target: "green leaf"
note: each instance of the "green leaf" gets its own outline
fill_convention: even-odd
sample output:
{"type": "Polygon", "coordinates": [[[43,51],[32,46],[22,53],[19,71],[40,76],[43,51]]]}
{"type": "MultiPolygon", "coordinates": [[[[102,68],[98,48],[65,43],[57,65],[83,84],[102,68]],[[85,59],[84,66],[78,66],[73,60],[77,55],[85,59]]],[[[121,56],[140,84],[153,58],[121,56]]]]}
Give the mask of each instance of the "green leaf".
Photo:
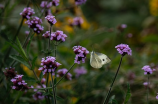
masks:
{"type": "Polygon", "coordinates": [[[33,70],[35,66],[35,61],[36,63],[37,56],[35,56],[32,61],[32,65],[31,70],[33,70]]]}
{"type": "Polygon", "coordinates": [[[118,103],[114,98],[112,101],[112,104],[118,104],[118,103]]]}
{"type": "Polygon", "coordinates": [[[111,104],[112,104],[112,102],[115,97],[115,95],[113,95],[110,99],[108,103],[111,104]]]}
{"type": "Polygon", "coordinates": [[[14,55],[10,55],[10,59],[11,58],[23,64],[29,68],[30,70],[30,67],[27,61],[20,56],[14,55]]]}
{"type": "Polygon", "coordinates": [[[40,81],[43,77],[43,71],[41,71],[40,76],[39,75],[40,81]]]}
{"type": "Polygon", "coordinates": [[[58,96],[56,96],[56,99],[59,101],[64,101],[64,99],[58,96]]]}
{"type": "Polygon", "coordinates": [[[127,103],[129,100],[131,96],[130,86],[128,82],[127,87],[127,91],[125,99],[124,103],[125,102],[124,104],[128,104],[127,103]]]}
{"type": "Polygon", "coordinates": [[[50,93],[48,92],[43,93],[44,96],[50,95],[50,93]]]}
{"type": "MultiPolygon", "coordinates": [[[[33,34],[30,39],[28,44],[27,47],[26,51],[27,55],[29,55],[30,45],[33,38],[34,34],[33,34]]],[[[30,32],[31,34],[31,31],[30,32]]]]}
{"type": "Polygon", "coordinates": [[[19,48],[23,55],[21,56],[25,56],[23,57],[27,59],[27,57],[25,51],[24,51],[18,38],[16,38],[17,44],[19,48]]]}
{"type": "Polygon", "coordinates": [[[3,78],[3,83],[6,89],[7,89],[7,83],[6,78],[3,78]]]}
{"type": "Polygon", "coordinates": [[[36,82],[35,78],[30,77],[26,76],[23,76],[22,79],[26,81],[35,82],[36,82]]]}

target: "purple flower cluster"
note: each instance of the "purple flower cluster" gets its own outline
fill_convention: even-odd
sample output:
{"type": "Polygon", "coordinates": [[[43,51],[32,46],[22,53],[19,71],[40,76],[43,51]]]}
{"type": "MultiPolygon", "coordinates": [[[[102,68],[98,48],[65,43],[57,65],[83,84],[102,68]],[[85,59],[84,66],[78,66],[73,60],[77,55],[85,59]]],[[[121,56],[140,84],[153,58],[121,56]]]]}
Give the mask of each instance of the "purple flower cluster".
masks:
{"type": "Polygon", "coordinates": [[[155,72],[155,69],[150,69],[152,68],[148,65],[145,65],[145,67],[144,65],[142,69],[144,70],[144,75],[148,74],[152,74],[154,70],[155,72]]]}
{"type": "Polygon", "coordinates": [[[82,75],[87,73],[87,70],[83,67],[79,67],[80,68],[76,68],[74,71],[75,74],[76,72],[76,78],[77,78],[82,75]]]}
{"type": "MultiPolygon", "coordinates": [[[[32,95],[34,100],[43,100],[45,96],[44,96],[42,92],[37,92],[35,91],[38,91],[38,89],[34,89],[34,92],[36,92],[34,95],[32,95]]],[[[45,87],[46,89],[46,85],[44,84],[46,80],[45,78],[42,78],[41,83],[44,89],[45,87]]],[[[37,86],[35,87],[37,88],[43,88],[39,85],[37,86]]]]}
{"type": "Polygon", "coordinates": [[[81,5],[85,3],[87,0],[75,0],[75,4],[77,5],[81,5]]]}
{"type": "Polygon", "coordinates": [[[80,62],[81,60],[83,64],[84,63],[86,58],[86,56],[89,52],[87,49],[81,46],[75,46],[74,45],[73,50],[76,55],[74,63],[76,63],[80,64],[80,62]]]}
{"type": "Polygon", "coordinates": [[[48,22],[49,23],[51,24],[49,25],[54,25],[57,21],[56,22],[55,16],[51,15],[47,15],[45,18],[48,22]]]}
{"type": "Polygon", "coordinates": [[[40,32],[44,30],[44,28],[45,27],[41,26],[42,20],[40,18],[33,16],[35,17],[32,17],[24,23],[28,24],[28,27],[33,29],[35,33],[36,32],[38,34],[42,33],[40,32]]]}
{"type": "Polygon", "coordinates": [[[54,6],[58,6],[59,4],[59,0],[52,0],[52,5],[54,6]]]}
{"type": "Polygon", "coordinates": [[[37,70],[42,70],[43,72],[43,76],[45,73],[49,73],[49,72],[53,74],[55,71],[61,64],[57,62],[56,61],[55,57],[49,56],[45,57],[47,58],[42,58],[41,63],[42,67],[41,67],[37,70]]]}
{"type": "Polygon", "coordinates": [[[34,14],[35,14],[34,10],[29,7],[24,8],[23,10],[20,14],[23,18],[30,19],[30,17],[34,14]]]}
{"type": "Polygon", "coordinates": [[[118,26],[117,29],[121,32],[123,32],[126,27],[127,29],[127,25],[126,24],[122,24],[118,26]]]}
{"type": "Polygon", "coordinates": [[[123,57],[125,54],[132,55],[132,51],[128,45],[126,44],[120,44],[114,47],[118,49],[117,50],[123,57]]]}
{"type": "Polygon", "coordinates": [[[145,87],[148,86],[148,82],[144,82],[143,84],[145,87]]]}
{"type": "Polygon", "coordinates": [[[49,9],[52,5],[52,3],[50,1],[49,3],[46,1],[42,1],[40,5],[43,9],[49,9]]]}
{"type": "Polygon", "coordinates": [[[71,73],[67,73],[68,70],[64,68],[57,71],[57,77],[63,77],[66,74],[65,78],[68,80],[72,80],[72,76],[71,73]],[[66,73],[67,73],[67,74],[66,73]]]}
{"type": "Polygon", "coordinates": [[[121,24],[121,28],[125,29],[126,27],[127,29],[127,25],[125,24],[121,24]]]}
{"type": "Polygon", "coordinates": [[[9,67],[11,68],[5,68],[6,70],[4,73],[4,74],[6,77],[7,78],[14,78],[16,76],[17,72],[15,72],[15,68],[9,67]]]}
{"type": "Polygon", "coordinates": [[[62,32],[64,31],[61,31],[57,30],[57,31],[51,34],[51,36],[50,40],[52,40],[64,42],[66,39],[67,35],[62,32]]]}
{"type": "Polygon", "coordinates": [[[69,24],[72,26],[76,26],[81,27],[82,22],[83,24],[83,19],[80,17],[75,17],[72,22],[72,23],[69,24]]]}
{"type": "Polygon", "coordinates": [[[11,79],[11,83],[12,81],[13,83],[12,89],[24,91],[30,89],[28,88],[33,88],[34,87],[29,87],[26,85],[28,84],[24,82],[26,81],[22,80],[23,75],[16,75],[15,77],[11,79]]]}
{"type": "Polygon", "coordinates": [[[158,92],[156,98],[157,100],[158,98],[158,92]]]}
{"type": "Polygon", "coordinates": [[[50,31],[46,31],[42,36],[46,38],[49,38],[50,34],[50,31]]]}

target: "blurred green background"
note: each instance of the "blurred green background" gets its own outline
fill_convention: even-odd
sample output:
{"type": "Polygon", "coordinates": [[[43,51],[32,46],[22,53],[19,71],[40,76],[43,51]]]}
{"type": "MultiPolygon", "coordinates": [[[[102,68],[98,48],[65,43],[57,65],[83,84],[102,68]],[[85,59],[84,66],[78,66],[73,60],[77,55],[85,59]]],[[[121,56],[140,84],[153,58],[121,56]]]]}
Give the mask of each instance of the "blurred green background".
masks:
{"type": "MultiPolygon", "coordinates": [[[[143,83],[147,81],[147,77],[141,68],[145,65],[149,65],[156,70],[150,77],[149,100],[149,104],[157,104],[157,99],[155,98],[158,92],[157,69],[158,57],[158,0],[89,0],[84,4],[78,7],[74,6],[74,0],[60,0],[60,6],[51,8],[53,14],[56,18],[58,22],[53,27],[53,31],[58,30],[62,30],[68,36],[65,42],[60,44],[57,49],[57,61],[63,64],[58,68],[69,68],[73,64],[75,56],[72,47],[76,45],[80,45],[86,48],[90,51],[94,50],[98,52],[106,54],[112,61],[108,64],[99,69],[92,68],[89,63],[90,59],[90,55],[88,53],[85,64],[75,65],[72,71],[73,77],[71,81],[63,80],[57,87],[57,95],[61,97],[58,102],[58,104],[102,104],[117,69],[121,56],[114,47],[117,45],[123,43],[129,45],[132,50],[132,56],[124,56],[121,67],[110,96],[115,95],[115,100],[117,100],[118,104],[123,104],[127,89],[127,83],[130,83],[131,93],[132,95],[128,104],[145,104],[146,100],[146,89],[143,83]],[[70,26],[68,20],[77,16],[82,17],[84,21],[80,28],[70,26]],[[87,69],[87,74],[83,75],[78,78],[75,77],[74,69],[83,66],[87,69]],[[126,24],[127,28],[120,30],[117,28],[122,24],[126,24]],[[69,7],[73,6],[74,7],[63,11],[63,8],[69,7]],[[62,10],[56,13],[55,13],[56,10],[62,10]]],[[[7,39],[12,40],[17,31],[19,25],[22,18],[19,14],[27,4],[28,0],[25,1],[21,0],[0,0],[0,4],[4,5],[4,8],[0,8],[0,62],[1,66],[0,79],[0,104],[12,104],[12,103],[18,95],[18,91],[11,90],[10,86],[11,84],[9,80],[7,81],[3,73],[5,67],[9,67],[12,61],[6,54],[10,46],[7,42],[7,39]]],[[[35,35],[32,42],[29,56],[31,60],[35,56],[39,56],[36,65],[36,72],[39,74],[38,68],[40,67],[40,59],[46,55],[41,50],[46,50],[47,44],[47,40],[42,37],[42,33],[38,35],[35,35]]],[[[31,89],[26,93],[22,93],[16,104],[41,104],[47,103],[44,101],[35,101],[32,97],[33,91],[31,89]]],[[[19,63],[14,66],[19,75],[20,74],[34,78],[33,73],[26,67],[19,63]]],[[[41,0],[31,0],[30,7],[35,10],[35,15],[39,17],[41,13],[41,9],[40,6],[41,0]]],[[[18,36],[22,44],[26,36],[25,31],[29,31],[28,27],[24,22],[23,25],[18,36]]],[[[44,29],[43,33],[49,30],[49,26],[43,15],[42,17],[44,29]]],[[[36,85],[34,80],[25,81],[30,85],[36,85]]],[[[11,49],[10,55],[18,54],[15,50],[11,49]]],[[[50,47],[54,50],[53,43],[50,47]]]]}

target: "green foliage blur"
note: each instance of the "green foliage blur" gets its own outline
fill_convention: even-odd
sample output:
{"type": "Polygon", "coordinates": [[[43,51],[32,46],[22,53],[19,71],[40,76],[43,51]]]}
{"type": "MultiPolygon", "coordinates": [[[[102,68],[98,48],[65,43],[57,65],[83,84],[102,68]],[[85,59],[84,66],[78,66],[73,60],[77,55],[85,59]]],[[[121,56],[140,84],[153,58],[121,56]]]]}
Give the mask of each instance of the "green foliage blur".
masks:
{"type": "MultiPolygon", "coordinates": [[[[145,65],[149,65],[157,70],[150,75],[149,96],[149,104],[157,104],[156,96],[158,92],[158,83],[157,79],[158,67],[158,20],[157,16],[152,14],[151,10],[157,7],[150,5],[154,0],[148,1],[150,0],[89,0],[84,4],[78,7],[74,7],[69,9],[62,9],[64,8],[73,6],[74,0],[60,0],[60,5],[51,9],[57,20],[57,24],[53,27],[53,31],[62,30],[68,36],[65,42],[61,43],[57,48],[57,61],[62,64],[59,68],[65,68],[69,69],[74,62],[75,55],[73,51],[72,47],[76,45],[80,45],[86,48],[91,52],[93,50],[107,55],[112,61],[99,69],[95,69],[90,66],[90,54],[88,54],[85,63],[78,65],[76,64],[71,71],[73,76],[71,81],[64,80],[56,87],[58,104],[102,104],[105,97],[116,72],[121,56],[114,47],[117,45],[123,43],[128,44],[132,51],[132,56],[125,55],[120,70],[111,93],[109,97],[115,96],[114,99],[120,104],[124,103],[128,88],[127,83],[129,83],[131,92],[131,97],[127,104],[146,104],[146,87],[142,84],[147,81],[147,76],[141,68],[145,65]],[[68,20],[77,16],[84,18],[84,23],[79,27],[70,27],[68,20]],[[82,75],[78,78],[75,77],[74,69],[84,66],[87,70],[87,74],[82,75]],[[123,29],[118,28],[123,24],[127,24],[127,28],[123,29]],[[59,9],[59,13],[55,11],[59,9]]],[[[7,53],[10,47],[8,42],[13,40],[22,19],[22,17],[18,14],[27,6],[27,2],[30,1],[30,7],[35,10],[35,15],[42,19],[44,28],[44,32],[49,30],[49,25],[42,15],[41,17],[41,10],[40,6],[41,0],[0,0],[0,4],[4,5],[4,9],[0,7],[0,79],[0,104],[11,104],[18,98],[16,104],[47,104],[45,100],[41,101],[35,101],[31,95],[35,93],[31,89],[26,92],[12,90],[10,80],[7,80],[4,75],[5,68],[10,66],[13,60],[9,56],[18,54],[17,51],[12,48],[9,55],[7,53]]],[[[48,45],[48,41],[42,37],[42,33],[33,37],[30,48],[29,57],[30,61],[37,55],[35,70],[39,76],[38,68],[40,67],[41,58],[45,57],[44,51],[46,51],[48,45]]],[[[24,75],[32,78],[34,80],[27,79],[26,82],[30,85],[36,86],[35,76],[34,76],[32,71],[28,69],[20,63],[16,62],[15,69],[18,74],[24,74],[24,75]]],[[[24,22],[18,35],[19,39],[22,45],[26,37],[25,31],[31,31],[24,22]]],[[[54,50],[53,43],[51,44],[51,49],[54,50]]]]}

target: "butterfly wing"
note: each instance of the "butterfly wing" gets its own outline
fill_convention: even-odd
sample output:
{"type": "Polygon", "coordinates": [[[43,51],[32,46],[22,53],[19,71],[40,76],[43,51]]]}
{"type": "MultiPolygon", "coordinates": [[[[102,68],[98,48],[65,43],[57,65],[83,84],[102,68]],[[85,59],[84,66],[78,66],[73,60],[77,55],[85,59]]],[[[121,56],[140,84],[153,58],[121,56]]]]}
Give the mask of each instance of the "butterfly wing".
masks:
{"type": "Polygon", "coordinates": [[[96,53],[92,51],[91,54],[90,61],[90,65],[94,68],[101,68],[102,66],[102,61],[101,60],[96,53]]]}
{"type": "Polygon", "coordinates": [[[101,53],[95,52],[99,58],[100,60],[101,58],[102,64],[103,65],[109,63],[111,61],[106,55],[101,53]]]}

